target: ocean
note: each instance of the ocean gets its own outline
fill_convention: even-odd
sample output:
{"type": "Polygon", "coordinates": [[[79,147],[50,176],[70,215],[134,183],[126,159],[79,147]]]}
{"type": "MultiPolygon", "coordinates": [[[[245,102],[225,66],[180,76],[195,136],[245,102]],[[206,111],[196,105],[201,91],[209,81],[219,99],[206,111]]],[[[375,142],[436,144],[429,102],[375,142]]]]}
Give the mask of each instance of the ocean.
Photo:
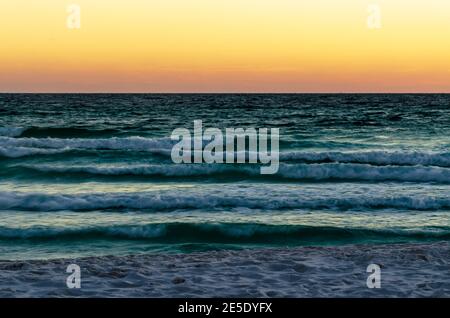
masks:
{"type": "Polygon", "coordinates": [[[421,243],[450,242],[450,95],[388,94],[59,94],[0,94],[0,260],[46,260],[108,255],[118,256],[157,253],[177,254],[211,251],[312,246],[342,246],[350,244],[421,243]],[[169,154],[174,142],[169,138],[174,129],[183,127],[192,130],[194,120],[202,120],[205,127],[280,128],[280,168],[276,175],[261,175],[256,164],[174,164],[169,154]]]}

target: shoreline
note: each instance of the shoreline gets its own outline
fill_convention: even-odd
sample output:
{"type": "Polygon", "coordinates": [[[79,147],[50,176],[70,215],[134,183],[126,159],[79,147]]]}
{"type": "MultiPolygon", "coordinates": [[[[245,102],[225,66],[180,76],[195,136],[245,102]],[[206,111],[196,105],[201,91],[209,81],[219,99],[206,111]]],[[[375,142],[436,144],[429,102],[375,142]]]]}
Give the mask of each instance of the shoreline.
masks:
{"type": "Polygon", "coordinates": [[[175,297],[191,298],[228,297],[242,298],[247,297],[450,297],[450,242],[435,243],[367,244],[332,246],[307,246],[287,248],[275,248],[197,252],[186,254],[140,254],[125,256],[108,256],[67,259],[16,261],[0,261],[0,297],[175,297]],[[69,264],[78,264],[81,269],[81,289],[67,289],[66,280],[69,275],[66,271],[69,264]],[[378,264],[381,268],[381,289],[369,289],[366,284],[369,275],[366,271],[368,264],[378,264]]]}

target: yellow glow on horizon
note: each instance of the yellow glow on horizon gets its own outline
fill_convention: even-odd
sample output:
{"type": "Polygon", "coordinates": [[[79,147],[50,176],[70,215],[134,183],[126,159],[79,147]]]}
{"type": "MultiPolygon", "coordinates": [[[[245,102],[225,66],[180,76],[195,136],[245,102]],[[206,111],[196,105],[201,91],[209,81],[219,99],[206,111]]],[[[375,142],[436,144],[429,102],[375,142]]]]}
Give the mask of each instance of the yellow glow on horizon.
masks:
{"type": "Polygon", "coordinates": [[[0,91],[56,92],[60,91],[155,92],[352,92],[404,91],[413,92],[450,92],[450,1],[446,0],[340,0],[100,0],[73,0],[81,9],[81,29],[70,30],[66,26],[68,2],[55,0],[1,0],[0,5],[0,91]],[[379,4],[382,14],[382,29],[371,30],[367,27],[368,7],[371,3],[379,4]]]}

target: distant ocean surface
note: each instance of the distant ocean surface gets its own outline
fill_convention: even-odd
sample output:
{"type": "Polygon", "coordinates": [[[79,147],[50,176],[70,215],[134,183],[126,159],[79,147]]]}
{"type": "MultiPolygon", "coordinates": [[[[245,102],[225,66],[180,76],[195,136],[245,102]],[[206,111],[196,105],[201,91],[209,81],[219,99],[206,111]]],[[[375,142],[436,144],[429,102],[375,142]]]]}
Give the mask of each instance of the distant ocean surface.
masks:
{"type": "Polygon", "coordinates": [[[160,252],[173,253],[227,249],[368,243],[437,242],[450,240],[450,95],[301,95],[256,95],[72,94],[66,95],[0,94],[0,260],[39,259],[160,252]],[[193,130],[193,120],[202,120],[205,127],[263,127],[280,129],[280,169],[276,175],[260,175],[258,166],[246,164],[174,164],[170,157],[172,129],[183,127],[193,130]]]}

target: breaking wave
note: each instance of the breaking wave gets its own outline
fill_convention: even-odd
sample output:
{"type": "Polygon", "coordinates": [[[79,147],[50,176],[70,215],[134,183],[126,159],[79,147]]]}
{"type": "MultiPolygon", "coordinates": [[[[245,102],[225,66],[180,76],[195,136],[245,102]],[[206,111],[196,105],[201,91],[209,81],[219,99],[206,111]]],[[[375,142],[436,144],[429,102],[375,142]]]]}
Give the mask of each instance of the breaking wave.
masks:
{"type": "Polygon", "coordinates": [[[119,137],[90,139],[86,138],[72,138],[68,139],[60,138],[20,138],[0,137],[0,145],[3,147],[26,147],[33,148],[56,149],[74,148],[83,149],[95,149],[122,150],[145,151],[156,149],[169,149],[172,147],[173,143],[170,138],[151,138],[139,137],[119,137]]]}
{"type": "Polygon", "coordinates": [[[281,161],[299,161],[316,163],[321,162],[361,163],[377,165],[425,165],[446,167],[450,167],[450,153],[417,152],[405,152],[395,151],[391,152],[385,151],[367,151],[363,152],[287,152],[281,154],[281,161]]]}
{"type": "Polygon", "coordinates": [[[423,195],[407,196],[394,196],[338,195],[333,197],[328,195],[314,197],[306,194],[295,196],[288,194],[284,196],[251,195],[243,196],[239,193],[230,195],[224,194],[192,193],[188,194],[178,193],[139,192],[135,193],[104,193],[82,194],[53,194],[9,192],[0,192],[0,210],[52,211],[134,210],[157,211],[188,209],[232,208],[239,207],[254,209],[274,210],[281,209],[330,209],[343,210],[367,208],[372,209],[386,209],[390,208],[412,210],[431,210],[450,209],[450,197],[428,197],[423,195]]]}
{"type": "Polygon", "coordinates": [[[103,226],[72,228],[66,228],[36,227],[16,229],[17,228],[0,227],[0,239],[57,240],[121,239],[138,240],[146,240],[155,242],[178,243],[188,242],[193,243],[203,242],[212,243],[284,243],[320,240],[335,241],[356,240],[360,241],[369,240],[432,240],[441,240],[450,238],[450,232],[448,227],[439,227],[418,230],[400,229],[380,229],[325,227],[319,226],[315,227],[299,225],[274,225],[251,223],[154,223],[156,224],[103,226]]]}
{"type": "Polygon", "coordinates": [[[26,128],[18,127],[0,127],[0,136],[13,137],[19,137],[25,130],[26,132],[26,128]]]}
{"type": "Polygon", "coordinates": [[[270,178],[284,180],[304,180],[321,181],[325,180],[384,181],[450,183],[450,169],[441,167],[415,166],[374,166],[366,164],[325,163],[327,164],[280,164],[278,173],[274,175],[260,175],[260,166],[254,165],[204,164],[171,164],[167,165],[151,164],[127,165],[97,165],[75,166],[37,165],[15,165],[14,168],[49,174],[78,174],[92,176],[126,176],[185,177],[211,177],[218,178],[222,177],[251,178],[270,178]]]}

